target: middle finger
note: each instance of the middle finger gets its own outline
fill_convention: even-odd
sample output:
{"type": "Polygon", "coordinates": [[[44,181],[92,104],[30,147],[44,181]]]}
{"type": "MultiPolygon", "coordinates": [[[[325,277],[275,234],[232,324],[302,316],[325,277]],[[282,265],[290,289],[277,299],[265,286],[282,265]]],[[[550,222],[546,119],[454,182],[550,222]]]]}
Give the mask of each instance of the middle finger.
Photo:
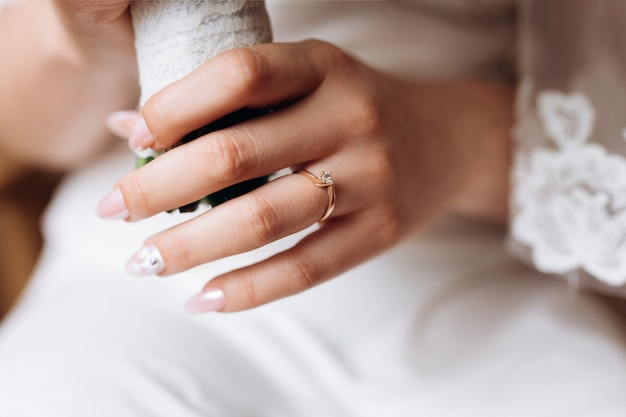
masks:
{"type": "Polygon", "coordinates": [[[184,205],[239,182],[269,174],[287,167],[305,163],[333,153],[340,144],[341,129],[337,125],[337,117],[330,112],[320,96],[312,95],[283,110],[212,133],[170,151],[119,181],[116,186],[121,192],[129,215],[128,220],[137,220],[184,205]]]}

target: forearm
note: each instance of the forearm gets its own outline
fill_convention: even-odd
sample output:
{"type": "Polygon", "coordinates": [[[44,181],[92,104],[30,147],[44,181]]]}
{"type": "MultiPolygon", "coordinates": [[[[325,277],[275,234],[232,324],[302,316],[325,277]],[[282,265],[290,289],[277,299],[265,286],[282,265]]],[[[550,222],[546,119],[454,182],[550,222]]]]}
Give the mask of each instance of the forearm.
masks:
{"type": "Polygon", "coordinates": [[[4,57],[0,73],[0,152],[5,159],[10,159],[18,164],[51,168],[66,168],[82,161],[92,155],[103,146],[108,138],[104,123],[106,115],[113,110],[132,107],[136,103],[138,92],[132,46],[129,42],[98,49],[98,55],[88,53],[88,49],[78,43],[79,38],[70,34],[61,22],[52,3],[47,0],[30,0],[4,10],[0,15],[0,55],[4,57]]]}

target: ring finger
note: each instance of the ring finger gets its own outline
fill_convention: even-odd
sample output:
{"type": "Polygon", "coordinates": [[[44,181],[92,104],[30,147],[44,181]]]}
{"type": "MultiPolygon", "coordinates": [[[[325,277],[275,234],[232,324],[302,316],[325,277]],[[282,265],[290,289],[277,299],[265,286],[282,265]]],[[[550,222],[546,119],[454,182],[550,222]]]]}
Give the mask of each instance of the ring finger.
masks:
{"type": "Polygon", "coordinates": [[[143,247],[132,257],[127,266],[127,272],[136,275],[170,275],[218,259],[252,250],[304,229],[320,220],[328,208],[329,194],[326,189],[314,186],[309,179],[302,175],[285,175],[241,197],[220,205],[193,219],[162,232],[147,239],[143,247]]]}

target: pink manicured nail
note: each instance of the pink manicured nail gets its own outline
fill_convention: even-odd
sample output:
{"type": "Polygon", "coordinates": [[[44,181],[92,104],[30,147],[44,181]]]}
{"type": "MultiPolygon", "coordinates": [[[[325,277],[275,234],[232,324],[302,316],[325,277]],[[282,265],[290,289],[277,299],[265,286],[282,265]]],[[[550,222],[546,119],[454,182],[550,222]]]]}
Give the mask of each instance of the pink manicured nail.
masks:
{"type": "Polygon", "coordinates": [[[143,117],[140,117],[136,122],[133,127],[129,136],[129,145],[130,149],[134,151],[138,151],[143,150],[152,146],[154,141],[154,137],[149,130],[143,117]]]}
{"type": "Polygon", "coordinates": [[[155,245],[149,245],[141,248],[131,257],[126,266],[126,272],[132,275],[141,276],[156,275],[165,270],[165,263],[158,249],[155,245]]]}
{"type": "Polygon", "coordinates": [[[193,314],[217,311],[224,309],[226,305],[224,294],[220,289],[208,289],[190,298],[185,304],[185,310],[189,313],[193,314]]]}
{"type": "Polygon", "coordinates": [[[100,202],[97,208],[97,213],[101,218],[113,220],[125,219],[129,217],[129,213],[124,202],[123,195],[119,189],[115,189],[105,196],[100,202]]]}
{"type": "Polygon", "coordinates": [[[110,132],[119,137],[127,140],[133,127],[139,117],[139,113],[136,111],[118,111],[110,114],[106,119],[106,125],[110,132]]]}

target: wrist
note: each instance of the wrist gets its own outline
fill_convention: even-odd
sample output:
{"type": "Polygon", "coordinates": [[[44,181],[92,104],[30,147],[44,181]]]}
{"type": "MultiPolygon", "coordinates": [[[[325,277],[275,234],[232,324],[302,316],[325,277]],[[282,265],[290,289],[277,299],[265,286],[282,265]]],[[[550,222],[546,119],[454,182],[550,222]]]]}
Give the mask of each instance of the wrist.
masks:
{"type": "Polygon", "coordinates": [[[508,201],[512,145],[511,131],[513,126],[514,89],[511,85],[499,84],[481,83],[474,86],[475,90],[471,95],[471,99],[464,110],[465,116],[460,118],[467,124],[464,129],[475,147],[469,156],[472,160],[464,183],[450,205],[450,210],[462,215],[493,221],[505,221],[508,216],[508,201]]]}

